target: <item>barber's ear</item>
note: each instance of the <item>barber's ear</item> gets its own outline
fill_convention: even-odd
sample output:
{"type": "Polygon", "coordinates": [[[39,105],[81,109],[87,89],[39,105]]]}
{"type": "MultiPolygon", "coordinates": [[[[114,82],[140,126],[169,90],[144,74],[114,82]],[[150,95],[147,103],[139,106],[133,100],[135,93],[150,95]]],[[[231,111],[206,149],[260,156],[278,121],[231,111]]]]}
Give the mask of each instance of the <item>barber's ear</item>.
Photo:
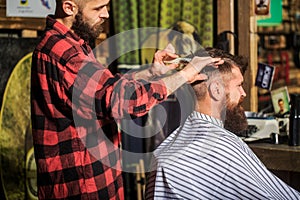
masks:
{"type": "Polygon", "coordinates": [[[211,83],[209,87],[209,91],[211,98],[215,99],[217,101],[224,99],[225,92],[223,84],[219,83],[221,82],[215,81],[211,83]]]}
{"type": "Polygon", "coordinates": [[[70,16],[71,15],[76,15],[78,11],[77,7],[75,3],[71,1],[64,1],[62,6],[65,13],[70,16]]]}

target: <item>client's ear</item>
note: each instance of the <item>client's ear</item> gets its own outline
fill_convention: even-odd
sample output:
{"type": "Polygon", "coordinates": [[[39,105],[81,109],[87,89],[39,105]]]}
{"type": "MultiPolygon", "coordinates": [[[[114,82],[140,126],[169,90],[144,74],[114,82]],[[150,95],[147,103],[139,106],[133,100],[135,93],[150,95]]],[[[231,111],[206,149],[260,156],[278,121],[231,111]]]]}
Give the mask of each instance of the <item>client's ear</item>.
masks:
{"type": "Polygon", "coordinates": [[[224,99],[225,92],[224,87],[225,86],[218,81],[213,81],[209,86],[208,91],[209,89],[209,93],[211,97],[212,98],[217,101],[219,101],[223,99],[224,99]]]}

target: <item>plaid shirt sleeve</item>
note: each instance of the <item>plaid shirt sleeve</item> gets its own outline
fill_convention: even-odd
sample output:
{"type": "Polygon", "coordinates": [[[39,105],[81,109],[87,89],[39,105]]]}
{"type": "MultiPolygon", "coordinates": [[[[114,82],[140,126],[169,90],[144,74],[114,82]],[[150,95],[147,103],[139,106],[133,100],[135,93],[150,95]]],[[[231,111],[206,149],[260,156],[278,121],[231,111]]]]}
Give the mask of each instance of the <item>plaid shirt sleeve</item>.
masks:
{"type": "MultiPolygon", "coordinates": [[[[71,47],[66,51],[60,51],[61,55],[56,55],[58,62],[52,64],[56,65],[56,71],[52,76],[52,90],[57,91],[58,95],[57,98],[64,103],[70,104],[69,106],[77,109],[79,115],[85,118],[95,113],[99,119],[100,118],[112,117],[115,119],[120,119],[127,115],[141,116],[146,114],[154,105],[158,104],[167,98],[167,93],[165,85],[162,81],[149,82],[142,80],[134,80],[130,74],[126,74],[122,76],[119,74],[113,76],[109,70],[103,67],[96,60],[92,54],[87,55],[82,51],[71,47]],[[72,95],[73,106],[70,101],[72,95]],[[74,99],[79,101],[75,103],[74,99]],[[58,78],[58,82],[54,81],[58,78]]],[[[68,44],[62,42],[58,45],[64,46],[64,50],[68,44]]],[[[87,51],[92,52],[89,49],[87,51]]]]}
{"type": "Polygon", "coordinates": [[[129,115],[140,116],[144,115],[155,105],[166,99],[167,92],[163,82],[162,81],[150,82],[142,80],[134,80],[131,75],[120,76],[119,74],[113,76],[108,69],[99,69],[99,64],[91,62],[84,65],[79,72],[74,87],[76,90],[76,96],[79,100],[78,109],[84,115],[91,112],[95,112],[100,119],[108,116],[117,119],[123,118],[129,115]],[[96,110],[90,110],[93,106],[96,110]]]}

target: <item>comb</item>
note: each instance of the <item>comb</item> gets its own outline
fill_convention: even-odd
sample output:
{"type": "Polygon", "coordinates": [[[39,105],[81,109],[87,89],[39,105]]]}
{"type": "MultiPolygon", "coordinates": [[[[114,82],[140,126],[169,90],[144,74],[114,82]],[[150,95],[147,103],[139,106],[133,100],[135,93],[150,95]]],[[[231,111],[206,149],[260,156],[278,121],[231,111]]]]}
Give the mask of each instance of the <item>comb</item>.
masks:
{"type": "Polygon", "coordinates": [[[164,61],[165,64],[187,64],[193,59],[189,58],[178,57],[178,58],[172,60],[164,61]]]}

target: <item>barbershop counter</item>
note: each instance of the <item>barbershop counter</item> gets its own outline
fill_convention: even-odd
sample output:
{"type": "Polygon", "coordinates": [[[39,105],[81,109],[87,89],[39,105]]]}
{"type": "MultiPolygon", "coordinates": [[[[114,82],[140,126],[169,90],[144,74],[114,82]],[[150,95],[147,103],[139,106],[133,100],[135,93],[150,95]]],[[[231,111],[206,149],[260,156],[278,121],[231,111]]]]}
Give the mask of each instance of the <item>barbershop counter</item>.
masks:
{"type": "Polygon", "coordinates": [[[300,191],[300,146],[289,146],[286,144],[281,144],[259,143],[249,143],[248,145],[264,164],[271,171],[289,185],[299,191],[300,191]]]}

